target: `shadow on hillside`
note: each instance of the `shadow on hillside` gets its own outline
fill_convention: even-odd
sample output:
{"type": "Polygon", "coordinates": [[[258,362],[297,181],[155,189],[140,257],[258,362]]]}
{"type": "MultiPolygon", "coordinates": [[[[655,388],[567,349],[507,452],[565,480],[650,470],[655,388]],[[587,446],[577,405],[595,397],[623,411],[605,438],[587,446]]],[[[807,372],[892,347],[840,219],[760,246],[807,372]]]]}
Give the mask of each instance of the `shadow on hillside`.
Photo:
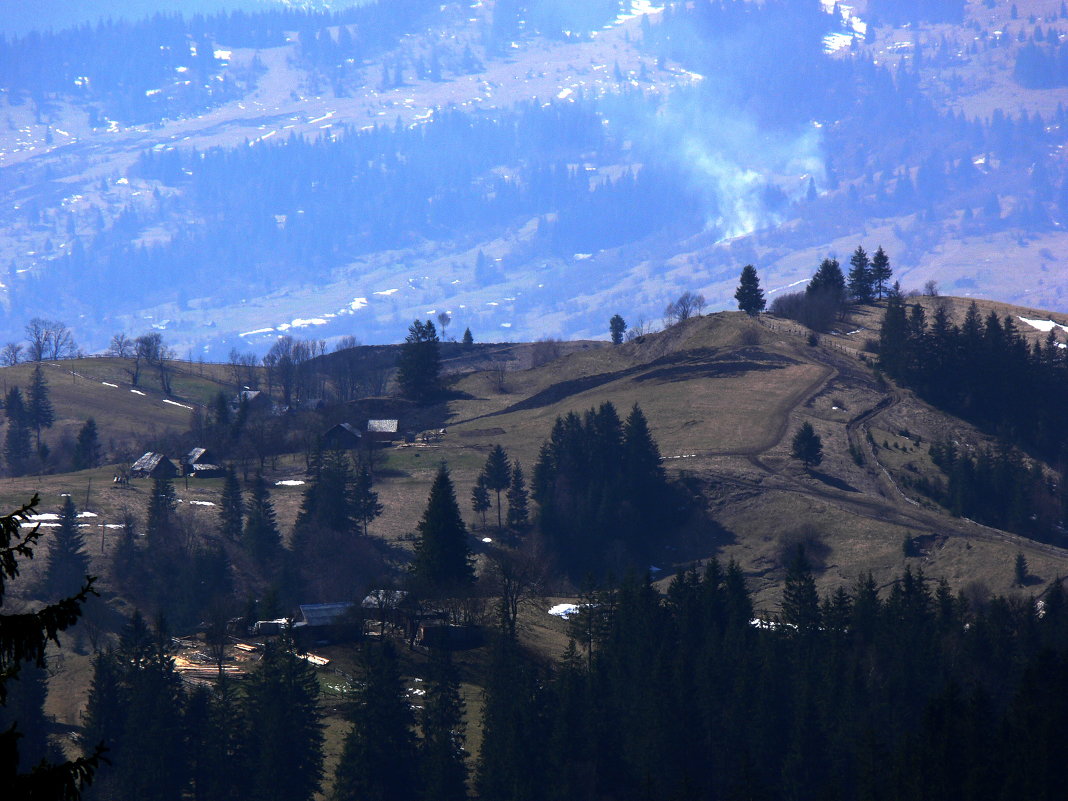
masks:
{"type": "Polygon", "coordinates": [[[807,472],[813,477],[834,488],[848,492],[855,493],[860,493],[858,489],[841,479],[837,478],[816,470],[811,469],[807,472]]]}
{"type": "Polygon", "coordinates": [[[481,416],[488,417],[538,409],[553,405],[567,398],[633,375],[636,382],[654,381],[670,382],[744,374],[748,372],[773,370],[797,363],[794,359],[750,347],[723,354],[711,348],[706,348],[669,354],[647,363],[617,371],[586,376],[556,383],[504,409],[481,416]]]}

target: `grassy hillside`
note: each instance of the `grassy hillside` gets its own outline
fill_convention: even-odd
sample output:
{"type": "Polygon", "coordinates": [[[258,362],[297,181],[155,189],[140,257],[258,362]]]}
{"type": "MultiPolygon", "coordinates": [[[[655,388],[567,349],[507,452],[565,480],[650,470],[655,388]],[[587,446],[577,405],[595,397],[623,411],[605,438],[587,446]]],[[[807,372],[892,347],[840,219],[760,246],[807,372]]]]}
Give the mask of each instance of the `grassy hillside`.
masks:
{"type": "MultiPolygon", "coordinates": [[[[903,488],[903,478],[935,471],[925,448],[934,437],[982,444],[986,438],[967,424],[942,414],[876,375],[863,340],[877,338],[882,310],[867,307],[843,322],[840,334],[825,335],[812,347],[804,330],[767,314],[754,320],[736,312],[695,318],[620,346],[585,347],[575,342],[550,363],[502,373],[480,358],[455,362],[449,401],[422,413],[447,429],[441,441],[386,447],[378,459],[376,488],[386,510],[371,526],[371,535],[407,550],[439,462],[448,461],[481,568],[494,526],[482,528],[469,508],[469,493],[492,445],[500,443],[532,473],[537,454],[556,417],[611,401],[624,415],[635,402],[644,410],[670,476],[701,500],[681,532],[656,551],[654,576],[665,583],[675,570],[709,559],[737,560],[745,572],[760,616],[777,615],[786,558],[802,542],[813,559],[821,591],[851,583],[870,571],[883,589],[908,565],[934,579],[943,577],[975,603],[992,593],[1036,592],[1068,570],[1068,552],[959,519],[903,488]],[[792,433],[807,420],[823,438],[824,462],[807,472],[788,455],[792,433]],[[1014,585],[1014,559],[1024,553],[1034,583],[1022,590],[1014,585]],[[901,545],[907,536],[915,544],[914,556],[906,557],[901,545]]],[[[111,556],[118,544],[123,514],[132,512],[142,532],[151,484],[140,479],[125,488],[112,485],[113,465],[87,471],[0,481],[0,504],[7,509],[39,491],[44,512],[58,512],[64,492],[72,494],[83,517],[93,571],[101,575],[110,626],[131,610],[111,579],[111,556]]],[[[186,426],[190,411],[170,405],[147,380],[143,396],[130,392],[117,362],[95,359],[48,367],[58,413],[67,422],[91,410],[111,427],[125,426],[142,436],[155,429],[186,426]]],[[[89,632],[82,627],[57,658],[47,709],[61,721],[77,725],[91,673],[89,632]]],[[[523,612],[521,631],[527,646],[548,657],[558,656],[567,644],[566,623],[546,613],[552,603],[575,598],[576,587],[556,575],[537,605],[523,612]]],[[[268,463],[267,475],[282,531],[290,535],[305,486],[305,455],[295,452],[268,463]]],[[[190,529],[214,541],[222,481],[176,480],[180,516],[190,529]]],[[[487,654],[480,649],[459,656],[468,706],[472,752],[478,752],[481,681],[487,654]]],[[[195,366],[174,382],[177,396],[192,406],[226,385],[223,367],[195,366]]],[[[984,305],[981,311],[1062,322],[1068,317],[1033,309],[984,305]]],[[[45,559],[26,563],[17,604],[29,602],[45,559]]],[[[352,653],[342,647],[322,649],[342,671],[351,668],[352,653]]],[[[230,547],[239,586],[251,576],[241,549],[230,547]]],[[[332,716],[328,759],[336,759],[344,724],[332,716]]],[[[494,354],[516,367],[530,363],[530,351],[521,349],[494,354]]],[[[922,304],[946,303],[960,321],[969,300],[923,298],[922,304]]],[[[337,677],[324,672],[328,707],[334,709],[337,677]]],[[[30,367],[0,372],[10,382],[27,383],[30,367]]],[[[419,655],[409,655],[406,671],[417,676],[423,668],[419,655]]],[[[337,408],[321,416],[323,425],[347,413],[337,408]]]]}
{"type": "MultiPolygon", "coordinates": [[[[491,447],[499,443],[531,473],[540,447],[558,416],[612,402],[623,416],[637,402],[645,412],[669,473],[705,498],[705,514],[694,517],[681,538],[656,558],[664,572],[714,555],[737,559],[752,577],[761,604],[774,606],[785,551],[797,538],[818,541],[825,584],[852,581],[869,570],[886,581],[905,566],[901,541],[908,535],[924,545],[916,564],[959,585],[978,581],[997,593],[1012,589],[1014,553],[1024,551],[1034,575],[1047,580],[1064,571],[1063,552],[950,517],[930,502],[902,490],[901,476],[934,472],[925,444],[946,434],[981,445],[986,439],[966,424],[935,411],[909,393],[881,382],[864,355],[865,340],[877,339],[880,310],[869,307],[843,323],[841,335],[824,336],[815,348],[790,321],[723,313],[699,317],[617,347],[577,348],[544,365],[500,373],[488,357],[456,363],[450,401],[425,412],[424,422],[446,426],[447,434],[438,442],[388,448],[382,454],[377,487],[386,511],[372,526],[372,534],[403,543],[420,516],[437,463],[448,461],[462,508],[473,526],[478,522],[469,509],[469,493],[491,447]],[[803,421],[810,422],[823,439],[825,458],[818,470],[807,472],[789,456],[790,437],[803,421]]],[[[222,367],[190,366],[174,383],[175,399],[167,399],[146,379],[141,395],[131,392],[116,360],[95,359],[49,366],[59,424],[72,426],[93,413],[104,430],[143,436],[188,427],[190,407],[225,387],[222,367]]],[[[48,508],[69,491],[81,502],[91,486],[89,508],[100,516],[92,522],[115,525],[125,507],[143,518],[148,482],[136,481],[128,490],[112,487],[113,466],[80,473],[4,480],[0,500],[10,505],[39,489],[48,508]]],[[[289,532],[299,505],[303,485],[274,485],[278,481],[304,481],[305,456],[296,452],[267,464],[282,531],[289,532]]],[[[219,480],[179,482],[179,495],[206,529],[214,527],[219,480]]],[[[999,313],[1037,320],[1068,320],[1041,310],[997,306],[999,313]]],[[[969,300],[923,298],[922,303],[945,302],[959,321],[969,300]]],[[[22,366],[0,372],[8,382],[28,383],[30,367],[22,366]]],[[[337,408],[321,417],[323,427],[354,413],[337,408]]],[[[528,357],[511,351],[509,363],[518,367],[528,357]]],[[[118,530],[103,528],[104,550],[118,530]]],[[[1021,323],[1021,329],[1039,338],[1046,335],[1021,323]]]]}

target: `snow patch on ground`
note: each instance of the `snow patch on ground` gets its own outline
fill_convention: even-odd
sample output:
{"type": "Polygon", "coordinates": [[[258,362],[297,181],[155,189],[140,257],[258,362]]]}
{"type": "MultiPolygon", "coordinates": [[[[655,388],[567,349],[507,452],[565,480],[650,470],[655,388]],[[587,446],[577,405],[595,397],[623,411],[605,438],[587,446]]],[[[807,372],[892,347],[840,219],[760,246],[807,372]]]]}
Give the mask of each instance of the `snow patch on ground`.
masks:
{"type": "Polygon", "coordinates": [[[302,480],[282,480],[275,482],[275,486],[300,486],[306,483],[302,480]]]}
{"type": "Polygon", "coordinates": [[[114,388],[118,388],[118,385],[111,383],[101,381],[102,385],[114,388]]]}
{"type": "Polygon", "coordinates": [[[136,389],[131,389],[130,391],[135,394],[137,394],[141,396],[145,396],[148,394],[144,392],[136,389]]]}
{"type": "Polygon", "coordinates": [[[193,406],[188,405],[167,399],[163,399],[163,403],[164,403],[180,407],[185,409],[192,410],[193,406]]]}
{"type": "Polygon", "coordinates": [[[555,605],[548,610],[548,614],[566,619],[571,615],[576,613],[580,610],[580,606],[576,604],[571,604],[566,603],[555,605]]]}
{"type": "Polygon", "coordinates": [[[192,500],[188,502],[192,505],[205,506],[215,506],[216,504],[212,502],[199,500],[192,500]]]}
{"type": "Polygon", "coordinates": [[[1018,319],[1035,329],[1047,333],[1054,328],[1060,328],[1068,333],[1068,326],[1056,323],[1050,320],[1046,320],[1032,319],[1018,316],[1018,319]]]}

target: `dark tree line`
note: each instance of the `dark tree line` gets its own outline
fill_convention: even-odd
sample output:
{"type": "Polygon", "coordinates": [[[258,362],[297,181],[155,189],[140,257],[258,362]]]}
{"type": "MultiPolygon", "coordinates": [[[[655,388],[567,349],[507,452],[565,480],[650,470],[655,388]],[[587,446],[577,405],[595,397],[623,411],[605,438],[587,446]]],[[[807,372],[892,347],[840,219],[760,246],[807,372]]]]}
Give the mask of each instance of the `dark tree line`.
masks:
{"type": "Polygon", "coordinates": [[[820,598],[802,552],[789,569],[779,615],[764,626],[754,626],[752,602],[736,564],[724,571],[717,563],[678,575],[664,596],[638,579],[596,594],[589,660],[575,644],[547,676],[514,648],[500,648],[490,668],[476,786],[483,801],[595,798],[640,799],[913,799],[963,797],[990,801],[1022,794],[1055,799],[1068,776],[1065,762],[1053,755],[1065,747],[1063,688],[1068,677],[1068,610],[1059,583],[1051,587],[1041,616],[1032,599],[997,597],[976,608],[942,582],[934,586],[922,574],[906,571],[882,597],[870,576],[820,598]]]}
{"type": "Polygon", "coordinates": [[[1061,524],[1068,511],[1068,502],[1061,477],[1048,474],[1039,463],[1027,460],[1016,450],[1007,446],[977,449],[973,452],[950,441],[939,441],[930,446],[931,459],[945,474],[944,480],[933,482],[919,478],[905,477],[904,481],[940,503],[957,516],[964,516],[986,525],[1026,535],[1034,539],[1060,543],[1063,539],[1061,524]]]}
{"type": "Polygon", "coordinates": [[[934,444],[931,452],[936,464],[946,472],[946,482],[935,484],[915,479],[912,484],[956,513],[1044,540],[1059,537],[1056,533],[1066,510],[1063,475],[1047,475],[1036,461],[1031,463],[1012,451],[1017,445],[1061,468],[1065,462],[1064,442],[1068,431],[1059,399],[1068,387],[1068,359],[1052,331],[1044,342],[1029,346],[1011,317],[999,318],[993,311],[984,319],[973,302],[960,325],[951,320],[945,307],[937,304],[929,322],[924,307],[916,303],[910,307],[896,290],[889,297],[879,345],[879,365],[887,374],[912,388],[927,401],[1000,437],[1003,444],[993,451],[986,449],[971,453],[946,441],[934,444]]]}
{"type": "Polygon", "coordinates": [[[889,258],[880,246],[871,259],[860,245],[851,257],[848,281],[837,258],[825,258],[810,280],[804,291],[779,295],[772,301],[771,310],[776,315],[795,320],[816,331],[829,331],[847,310],[851,302],[869,304],[883,297],[887,291],[892,273],[889,258]]]}
{"type": "Polygon", "coordinates": [[[165,624],[160,621],[151,627],[135,612],[115,648],[96,654],[85,725],[86,735],[105,742],[110,762],[85,795],[86,801],[131,798],[176,800],[188,797],[221,801],[252,796],[264,799],[311,799],[319,788],[322,774],[322,714],[318,706],[320,690],[314,667],[287,649],[285,641],[266,644],[261,662],[249,677],[239,682],[221,675],[215,686],[185,687],[174,666],[173,647],[165,624]]]}
{"type": "Polygon", "coordinates": [[[929,319],[924,307],[914,303],[910,308],[898,292],[890,295],[879,344],[879,364],[886,374],[915,389],[919,395],[935,405],[1021,445],[1056,464],[1063,461],[1068,424],[1059,401],[1068,386],[1068,359],[1052,331],[1043,343],[1027,344],[1012,317],[999,318],[993,311],[984,319],[973,302],[960,324],[951,319],[945,307],[937,304],[929,319]]]}
{"type": "Polygon", "coordinates": [[[661,466],[659,450],[650,433],[645,416],[636,404],[624,422],[619,417],[613,405],[607,402],[581,416],[574,412],[556,420],[549,439],[542,445],[532,476],[532,495],[539,505],[538,528],[557,556],[563,569],[575,578],[636,564],[643,565],[656,548],[657,543],[677,522],[677,504],[661,466]]]}

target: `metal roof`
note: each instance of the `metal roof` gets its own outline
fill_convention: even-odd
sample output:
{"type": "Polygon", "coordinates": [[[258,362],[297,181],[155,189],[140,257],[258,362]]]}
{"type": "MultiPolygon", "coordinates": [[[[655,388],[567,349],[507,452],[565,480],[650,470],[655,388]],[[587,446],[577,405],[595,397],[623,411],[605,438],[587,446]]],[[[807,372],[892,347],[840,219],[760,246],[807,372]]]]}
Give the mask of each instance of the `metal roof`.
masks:
{"type": "Polygon", "coordinates": [[[163,453],[147,452],[132,464],[131,471],[150,473],[156,468],[164,457],[163,453]]]}
{"type": "Polygon", "coordinates": [[[301,623],[311,626],[320,626],[333,625],[356,605],[352,602],[338,602],[334,603],[299,605],[302,617],[301,623]]]}

